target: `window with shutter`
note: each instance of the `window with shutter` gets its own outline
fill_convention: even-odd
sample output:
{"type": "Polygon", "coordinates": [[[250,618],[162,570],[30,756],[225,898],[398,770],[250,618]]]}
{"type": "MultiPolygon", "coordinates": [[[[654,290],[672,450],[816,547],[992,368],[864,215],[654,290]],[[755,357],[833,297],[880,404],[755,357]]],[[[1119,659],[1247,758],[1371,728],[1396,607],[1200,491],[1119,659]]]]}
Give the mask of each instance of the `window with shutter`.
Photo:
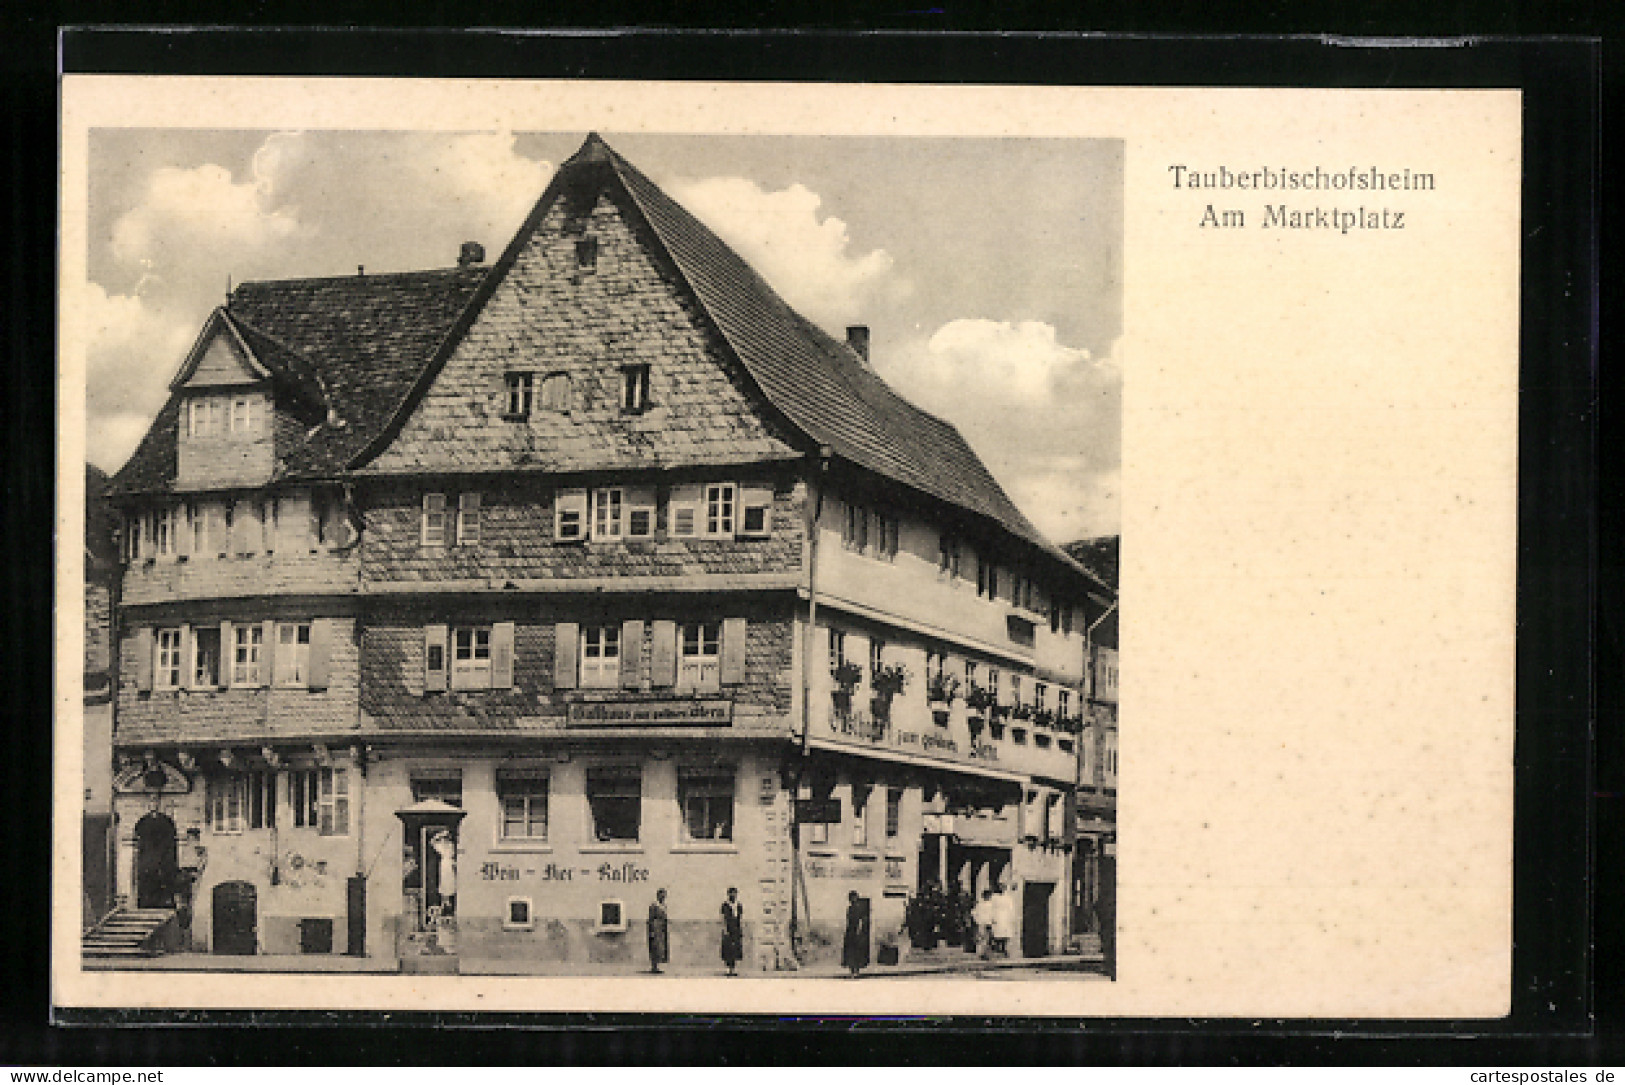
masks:
{"type": "Polygon", "coordinates": [[[733,537],[735,530],[737,492],[734,483],[707,484],[704,489],[705,507],[704,534],[708,537],[733,537]]]}
{"type": "Polygon", "coordinates": [[[182,633],[180,628],[165,628],[156,631],[156,655],[154,665],[154,687],[160,690],[173,690],[181,687],[183,670],[182,653],[182,633]]]}
{"type": "Polygon", "coordinates": [[[460,493],[458,500],[457,529],[457,544],[461,546],[478,545],[481,537],[481,496],[479,492],[460,493]]]}
{"type": "Polygon", "coordinates": [[[596,540],[615,540],[624,537],[624,491],[619,487],[594,489],[591,495],[591,537],[596,540]]]}
{"type": "Polygon", "coordinates": [[[562,489],[557,492],[555,499],[555,540],[562,542],[582,541],[586,536],[587,524],[587,493],[585,489],[562,489]]]}
{"type": "Polygon", "coordinates": [[[741,517],[739,533],[744,536],[761,537],[770,535],[773,492],[769,485],[746,485],[741,488],[740,499],[741,517]]]}
{"type": "Polygon", "coordinates": [[[679,691],[696,692],[715,692],[720,686],[720,657],[721,625],[714,622],[684,623],[680,628],[679,647],[680,660],[677,684],[679,691]]]}
{"type": "Polygon", "coordinates": [[[424,637],[424,692],[444,692],[448,685],[448,627],[441,624],[425,626],[424,637]]]}
{"type": "Polygon", "coordinates": [[[625,511],[625,534],[627,538],[651,538],[655,535],[656,515],[656,499],[654,489],[646,487],[636,487],[624,489],[625,511]]]}
{"type": "Polygon", "coordinates": [[[471,689],[490,688],[492,684],[492,629],[488,626],[458,627],[451,631],[451,689],[471,689]]]}
{"type": "Polygon", "coordinates": [[[580,632],[580,685],[584,688],[615,688],[620,682],[620,640],[621,628],[617,625],[584,627],[580,632]]]}
{"type": "Polygon", "coordinates": [[[423,498],[423,503],[420,533],[420,543],[425,546],[444,546],[446,539],[446,496],[442,493],[426,493],[423,498]]]}
{"type": "Polygon", "coordinates": [[[668,534],[674,537],[691,537],[697,534],[700,517],[701,487],[693,485],[685,485],[672,488],[668,504],[669,525],[668,534]]]}
{"type": "Polygon", "coordinates": [[[277,628],[277,641],[275,685],[280,686],[305,686],[309,678],[311,639],[311,623],[278,623],[277,628]]]}
{"type": "Polygon", "coordinates": [[[219,626],[199,627],[193,630],[191,684],[194,689],[214,688],[220,684],[220,652],[221,640],[219,626]]]}
{"type": "Polygon", "coordinates": [[[262,685],[261,654],[264,643],[264,627],[258,623],[248,624],[235,624],[231,627],[233,639],[233,650],[231,684],[238,687],[251,687],[262,685]]]}

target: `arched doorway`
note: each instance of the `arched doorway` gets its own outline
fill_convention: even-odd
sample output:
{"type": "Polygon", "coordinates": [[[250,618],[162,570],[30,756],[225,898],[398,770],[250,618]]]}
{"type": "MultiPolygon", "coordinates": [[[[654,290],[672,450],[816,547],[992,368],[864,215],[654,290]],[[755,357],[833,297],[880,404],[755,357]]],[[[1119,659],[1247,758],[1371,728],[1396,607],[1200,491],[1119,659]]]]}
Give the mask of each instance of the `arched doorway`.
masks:
{"type": "Polygon", "coordinates": [[[255,886],[242,880],[220,883],[213,890],[212,932],[213,949],[216,954],[251,955],[257,953],[257,896],[255,886]]]}
{"type": "Polygon", "coordinates": [[[178,874],[175,825],[167,815],[154,811],[143,817],[135,827],[136,860],[135,865],[136,907],[141,908],[173,908],[178,874]]]}

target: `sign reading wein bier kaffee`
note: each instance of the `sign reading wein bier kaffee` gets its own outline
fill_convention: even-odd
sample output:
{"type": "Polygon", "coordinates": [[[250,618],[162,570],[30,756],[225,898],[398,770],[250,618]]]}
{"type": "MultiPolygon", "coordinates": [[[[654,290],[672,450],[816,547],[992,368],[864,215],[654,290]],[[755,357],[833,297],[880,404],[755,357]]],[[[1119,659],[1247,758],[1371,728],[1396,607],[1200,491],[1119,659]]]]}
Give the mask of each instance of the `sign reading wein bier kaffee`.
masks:
{"type": "Polygon", "coordinates": [[[671,700],[664,701],[572,703],[567,708],[566,725],[584,727],[615,726],[731,726],[732,702],[727,700],[671,700]]]}

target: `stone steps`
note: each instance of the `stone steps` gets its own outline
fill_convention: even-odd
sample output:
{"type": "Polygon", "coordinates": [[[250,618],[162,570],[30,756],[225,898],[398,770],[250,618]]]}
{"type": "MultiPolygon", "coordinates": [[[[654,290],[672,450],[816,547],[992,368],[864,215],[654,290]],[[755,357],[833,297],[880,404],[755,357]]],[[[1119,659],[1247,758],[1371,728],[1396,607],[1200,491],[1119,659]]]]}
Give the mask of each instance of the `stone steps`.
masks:
{"type": "Polygon", "coordinates": [[[115,958],[150,957],[158,952],[152,945],[153,936],[175,915],[172,909],[121,909],[84,934],[82,940],[82,956],[86,958],[115,958]]]}

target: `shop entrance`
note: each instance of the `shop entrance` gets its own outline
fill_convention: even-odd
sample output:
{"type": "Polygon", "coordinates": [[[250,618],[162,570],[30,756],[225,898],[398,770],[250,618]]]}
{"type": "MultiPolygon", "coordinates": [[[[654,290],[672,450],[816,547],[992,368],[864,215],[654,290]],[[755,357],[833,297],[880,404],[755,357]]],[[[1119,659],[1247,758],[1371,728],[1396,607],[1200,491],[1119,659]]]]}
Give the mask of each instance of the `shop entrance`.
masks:
{"type": "Polygon", "coordinates": [[[1024,883],[1021,933],[1022,955],[1030,958],[1043,957],[1049,955],[1049,918],[1050,902],[1055,887],[1054,883],[1029,881],[1024,883]]]}
{"type": "Polygon", "coordinates": [[[255,886],[242,880],[220,883],[213,889],[213,949],[216,954],[235,955],[254,955],[257,951],[257,896],[255,886]]]}
{"type": "Polygon", "coordinates": [[[151,812],[142,818],[135,827],[136,860],[135,864],[136,906],[140,908],[173,908],[178,871],[175,824],[163,813],[151,812]]]}
{"type": "Polygon", "coordinates": [[[397,812],[403,827],[402,878],[403,910],[408,922],[409,940],[419,954],[434,956],[455,953],[457,924],[457,856],[459,827],[465,811],[439,799],[425,799],[397,812]]]}

